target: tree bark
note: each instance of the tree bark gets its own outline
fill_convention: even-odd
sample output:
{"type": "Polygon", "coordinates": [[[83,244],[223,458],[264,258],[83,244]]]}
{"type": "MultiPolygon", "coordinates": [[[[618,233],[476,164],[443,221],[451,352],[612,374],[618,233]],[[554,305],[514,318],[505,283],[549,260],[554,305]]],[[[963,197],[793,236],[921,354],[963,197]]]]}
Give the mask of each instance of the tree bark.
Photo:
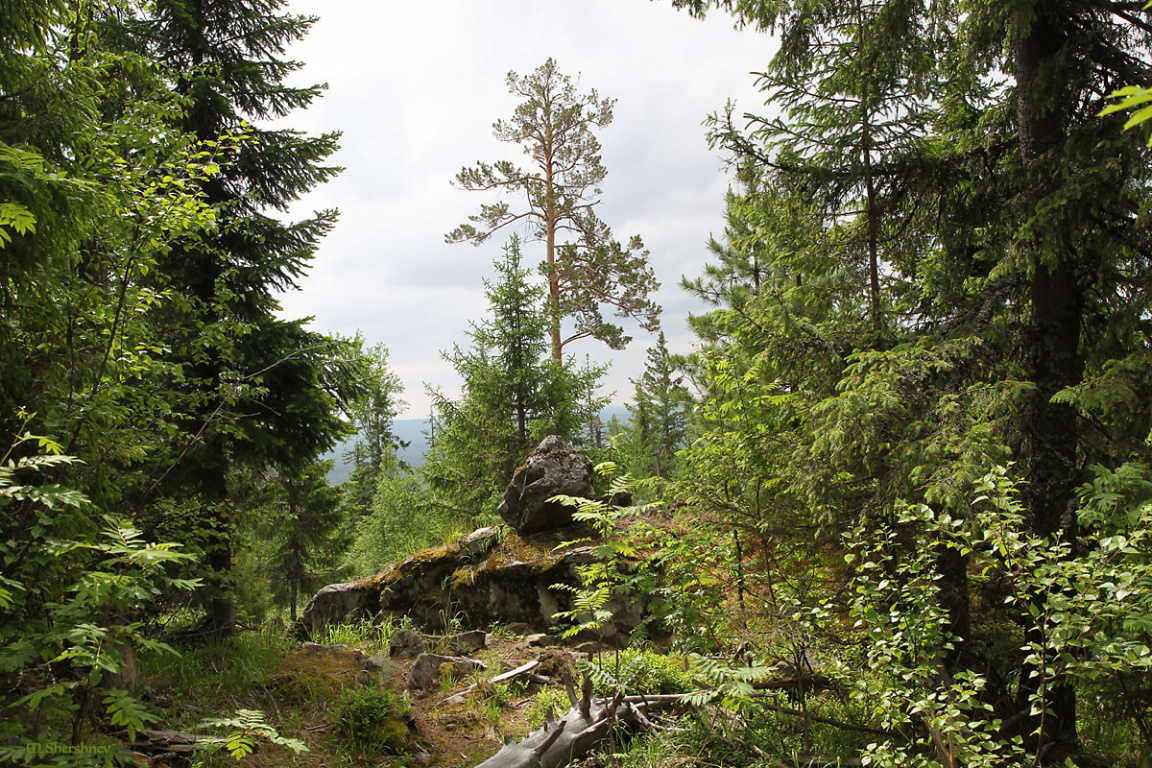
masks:
{"type": "MultiPolygon", "coordinates": [[[[1028,485],[1026,495],[1031,533],[1044,537],[1076,543],[1075,488],[1077,484],[1077,414],[1071,405],[1051,402],[1056,393],[1079,382],[1084,372],[1079,347],[1083,301],[1078,278],[1075,252],[1066,221],[1044,222],[1050,234],[1044,243],[1031,243],[1031,321],[1026,345],[1029,372],[1035,388],[1025,414],[1025,432],[1028,439],[1028,485]]],[[[1037,203],[1059,183],[1057,162],[1047,154],[1057,151],[1066,138],[1066,112],[1071,107],[1062,100],[1059,59],[1068,38],[1064,23],[1050,3],[1038,1],[1018,13],[1034,15],[1016,42],[1015,54],[1020,150],[1028,187],[1029,217],[1037,203]]],[[[1074,687],[1062,677],[1045,682],[1046,671],[1025,668],[1017,708],[1029,713],[1032,699],[1042,699],[1041,714],[1023,717],[1023,735],[1044,763],[1058,762],[1079,742],[1076,730],[1076,696],[1074,687]]],[[[1046,645],[1043,629],[1035,623],[1026,630],[1030,642],[1046,645]]],[[[1043,611],[1048,597],[1042,592],[1034,596],[1043,611]]]]}

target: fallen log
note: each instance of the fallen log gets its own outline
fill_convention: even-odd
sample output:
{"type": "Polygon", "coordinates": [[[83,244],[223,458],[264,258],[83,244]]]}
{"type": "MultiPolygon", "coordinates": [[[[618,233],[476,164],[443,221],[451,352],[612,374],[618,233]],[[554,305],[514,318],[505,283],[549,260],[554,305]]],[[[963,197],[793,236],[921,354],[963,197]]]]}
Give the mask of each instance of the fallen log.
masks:
{"type": "MultiPolygon", "coordinates": [[[[128,745],[136,752],[152,755],[170,755],[181,754],[186,756],[204,748],[205,742],[203,737],[185,732],[169,730],[155,730],[141,729],[136,731],[136,739],[128,745]]],[[[123,735],[126,742],[128,739],[128,733],[124,730],[123,735]]]]}
{"type": "Polygon", "coordinates": [[[519,742],[505,744],[495,755],[479,764],[478,768],[560,768],[592,751],[611,735],[614,723],[618,720],[641,729],[648,722],[636,704],[623,702],[622,695],[610,700],[603,700],[587,697],[573,703],[572,708],[559,720],[548,720],[542,727],[519,742]]]}
{"type": "MultiPolygon", "coordinates": [[[[626,696],[619,692],[611,701],[591,697],[591,680],[585,677],[581,696],[577,696],[571,678],[566,675],[564,680],[572,707],[559,721],[549,718],[545,725],[521,741],[506,744],[492,757],[479,764],[476,768],[561,768],[591,752],[611,736],[614,723],[618,720],[641,732],[652,732],[657,729],[644,712],[650,708],[676,708],[704,691],[686,694],[636,695],[626,696]]],[[[889,731],[865,726],[859,726],[760,701],[761,706],[800,718],[812,720],[851,730],[888,735],[889,731]]],[[[757,747],[741,742],[742,748],[752,756],[784,768],[793,763],[772,758],[757,747]]],[[[801,765],[820,765],[820,756],[800,756],[801,765]]],[[[857,766],[864,764],[859,758],[840,758],[840,765],[857,766]]],[[[751,695],[760,700],[770,694],[762,690],[751,695]]]]}

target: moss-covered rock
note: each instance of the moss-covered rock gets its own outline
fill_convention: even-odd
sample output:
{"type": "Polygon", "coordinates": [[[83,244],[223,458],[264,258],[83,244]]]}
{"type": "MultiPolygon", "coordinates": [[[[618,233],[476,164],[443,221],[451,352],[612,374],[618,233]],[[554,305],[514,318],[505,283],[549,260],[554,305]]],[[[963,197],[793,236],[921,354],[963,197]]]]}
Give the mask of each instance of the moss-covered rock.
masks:
{"type": "MultiPolygon", "coordinates": [[[[502,535],[495,529],[483,529],[451,545],[429,549],[418,553],[372,577],[322,589],[310,603],[296,626],[298,631],[307,632],[324,623],[345,620],[339,613],[342,606],[350,606],[351,611],[366,612],[371,605],[378,620],[405,617],[427,630],[437,632],[449,629],[487,629],[494,625],[521,623],[540,631],[551,627],[555,613],[571,610],[574,590],[580,587],[579,567],[594,561],[594,549],[587,542],[595,538],[595,530],[578,524],[566,528],[523,537],[510,532],[502,535]],[[346,595],[340,599],[325,599],[325,595],[346,595]],[[356,599],[346,596],[354,591],[356,599]]],[[[617,597],[607,606],[615,618],[598,633],[599,639],[623,638],[642,621],[647,606],[640,600],[617,597]]]]}

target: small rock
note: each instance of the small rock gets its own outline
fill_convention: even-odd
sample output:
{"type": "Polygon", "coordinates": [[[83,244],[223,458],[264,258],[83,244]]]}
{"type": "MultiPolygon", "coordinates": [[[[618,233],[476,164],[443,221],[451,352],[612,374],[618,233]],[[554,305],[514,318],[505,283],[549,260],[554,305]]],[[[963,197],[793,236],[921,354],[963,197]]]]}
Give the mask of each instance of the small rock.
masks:
{"type": "Polygon", "coordinates": [[[376,671],[381,679],[387,681],[401,677],[404,673],[404,668],[400,665],[392,661],[384,654],[377,654],[366,659],[366,666],[370,669],[376,671]]]}
{"type": "Polygon", "coordinates": [[[486,554],[499,542],[500,528],[493,526],[478,529],[459,541],[462,556],[467,557],[478,557],[486,554]]]}
{"type": "Polygon", "coordinates": [[[483,669],[487,667],[479,662],[468,658],[444,656],[436,654],[419,654],[409,674],[409,688],[413,690],[430,690],[438,686],[438,679],[441,667],[446,664],[454,664],[457,677],[466,675],[477,669],[483,669]]]}
{"type": "Polygon", "coordinates": [[[486,632],[476,630],[449,636],[435,638],[434,643],[439,646],[442,642],[450,655],[466,655],[486,648],[486,632]]]}
{"type": "Polygon", "coordinates": [[[415,658],[423,652],[426,644],[423,636],[406,629],[397,629],[392,634],[389,641],[389,655],[394,658],[403,659],[415,658]]]}
{"type": "Polygon", "coordinates": [[[556,644],[556,640],[555,636],[545,633],[535,633],[525,637],[525,645],[529,647],[548,647],[556,644]]]}

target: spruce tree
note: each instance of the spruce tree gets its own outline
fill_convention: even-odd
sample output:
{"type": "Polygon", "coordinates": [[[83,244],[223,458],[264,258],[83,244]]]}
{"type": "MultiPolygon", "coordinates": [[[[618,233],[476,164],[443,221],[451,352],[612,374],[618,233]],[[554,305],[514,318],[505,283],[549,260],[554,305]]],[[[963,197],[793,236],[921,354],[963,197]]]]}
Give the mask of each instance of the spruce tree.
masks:
{"type": "MultiPolygon", "coordinates": [[[[804,488],[810,509],[825,503],[879,525],[898,498],[917,499],[962,516],[968,508],[961,492],[991,467],[1011,459],[1025,490],[1027,532],[1075,561],[1082,542],[1076,488],[1088,479],[1083,467],[1096,460],[1112,467],[1143,450],[1133,436],[1149,432],[1150,410],[1128,387],[1133,370],[1145,371],[1146,338],[1136,319],[1149,311],[1145,292],[1147,233],[1134,225],[1147,205],[1148,159],[1141,146],[1120,139],[1121,120],[1100,119],[1107,95],[1120,86],[1145,84],[1152,29],[1133,4],[1119,2],[909,3],[898,0],[821,4],[751,0],[673,0],[699,14],[711,6],[731,10],[743,24],[778,32],[782,45],[765,78],[773,100],[790,110],[781,120],[752,118],[752,133],[722,123],[719,140],[766,179],[770,200],[779,201],[802,189],[830,215],[811,236],[811,245],[822,250],[844,232],[866,247],[872,333],[839,348],[807,311],[789,313],[786,337],[769,318],[789,307],[764,301],[725,313],[735,345],[716,350],[710,362],[729,402],[711,410],[732,415],[740,405],[772,406],[759,420],[774,457],[756,469],[779,502],[804,488]],[[811,378],[777,379],[781,359],[825,361],[830,353],[842,361],[830,387],[811,378]]],[[[1057,762],[1077,746],[1074,664],[1057,656],[1055,635],[1041,620],[1068,596],[1051,586],[1036,589],[1030,606],[1018,616],[1033,654],[1016,658],[1017,676],[991,682],[1004,736],[1019,735],[1037,762],[1057,762]]],[[[941,660],[952,668],[981,664],[968,656],[978,645],[965,621],[968,586],[964,559],[957,549],[935,562],[955,640],[941,660]]],[[[858,305],[834,302],[827,317],[847,329],[865,317],[858,305]]],[[[763,238],[775,241],[783,228],[769,225],[763,238]]]]}
{"type": "Polygon", "coordinates": [[[551,360],[545,332],[549,322],[542,288],[530,282],[528,271],[522,266],[519,238],[513,237],[505,248],[503,258],[494,263],[499,277],[493,282],[485,281],[490,316],[470,329],[471,346],[445,355],[463,379],[462,397],[455,401],[438,392],[433,392],[437,418],[436,439],[428,453],[425,475],[444,503],[463,519],[494,511],[500,494],[518,463],[547,434],[558,434],[578,444],[586,426],[602,404],[593,394],[603,369],[569,369],[551,360]]]}
{"type": "Polygon", "coordinates": [[[186,422],[185,445],[176,470],[166,473],[165,483],[195,492],[203,505],[202,525],[215,529],[215,541],[208,546],[208,561],[217,576],[208,618],[209,629],[233,632],[234,614],[227,587],[231,527],[227,476],[231,463],[276,464],[289,470],[299,469],[333,444],[347,429],[338,416],[339,403],[353,396],[355,357],[344,343],[304,329],[303,321],[278,319],[276,292],[295,287],[322,237],[335,222],[335,211],[323,211],[308,219],[287,224],[275,217],[303,194],[339,170],[323,163],[336,148],[337,134],[309,137],[288,128],[260,128],[259,122],[281,118],[310,103],[322,88],[288,86],[284,79],[300,65],[282,58],[287,45],[305,34],[316,18],[282,12],[283,0],[161,0],[130,26],[130,38],[148,55],[178,73],[174,89],[187,100],[184,113],[176,118],[176,126],[204,142],[236,137],[237,145],[218,177],[203,183],[204,195],[217,211],[217,227],[210,237],[183,243],[160,263],[156,279],[184,298],[175,317],[167,317],[174,357],[184,366],[185,388],[200,400],[194,417],[186,422]]]}
{"type": "Polygon", "coordinates": [[[686,445],[693,397],[683,383],[684,375],[679,372],[676,359],[668,350],[664,332],[660,331],[656,345],[648,349],[645,369],[639,378],[633,381],[635,388],[633,402],[628,408],[631,414],[628,426],[631,450],[635,463],[629,465],[628,470],[635,475],[667,478],[673,476],[676,466],[676,452],[686,445]]]}

